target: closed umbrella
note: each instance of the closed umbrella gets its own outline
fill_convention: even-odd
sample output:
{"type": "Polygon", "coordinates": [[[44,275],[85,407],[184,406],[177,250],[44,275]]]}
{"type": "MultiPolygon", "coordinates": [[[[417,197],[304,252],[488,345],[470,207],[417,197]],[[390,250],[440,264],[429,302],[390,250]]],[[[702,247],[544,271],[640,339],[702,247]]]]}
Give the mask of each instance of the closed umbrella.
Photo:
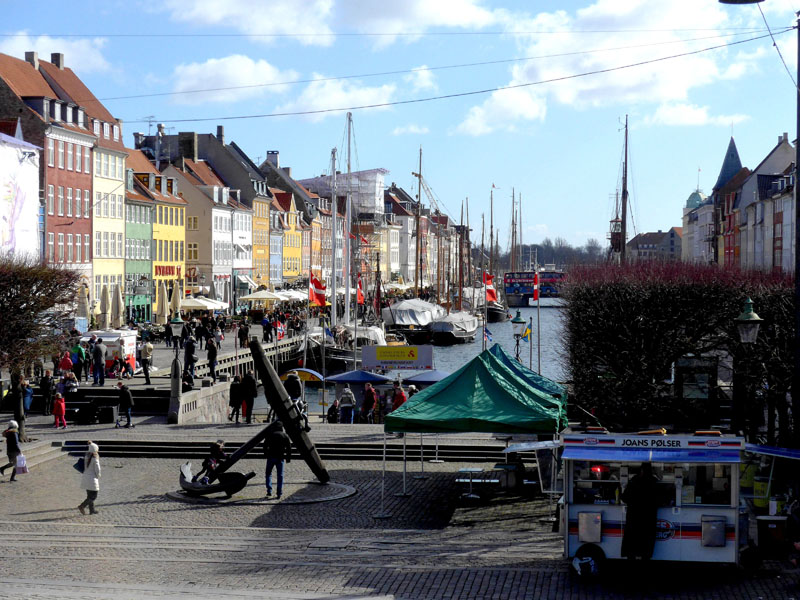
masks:
{"type": "Polygon", "coordinates": [[[212,279],[209,285],[209,290],[206,297],[212,300],[217,300],[217,295],[216,290],[215,281],[212,279]]]}
{"type": "Polygon", "coordinates": [[[224,287],[224,294],[223,301],[229,308],[230,304],[230,300],[229,285],[228,281],[223,283],[224,287]]]}
{"type": "Polygon", "coordinates": [[[116,285],[114,291],[111,304],[110,327],[116,329],[122,327],[124,318],[123,313],[124,300],[123,299],[120,285],[116,285]]]}
{"type": "Polygon", "coordinates": [[[173,317],[178,315],[181,307],[181,291],[180,280],[175,280],[173,285],[173,289],[172,296],[170,300],[170,311],[173,317]]]}
{"type": "Polygon", "coordinates": [[[104,284],[102,288],[100,302],[100,307],[98,317],[98,325],[99,329],[106,329],[110,327],[110,312],[111,304],[109,290],[107,284],[104,284]]]}
{"type": "Polygon", "coordinates": [[[166,325],[168,321],[167,290],[165,280],[161,280],[158,292],[156,311],[154,317],[154,323],[161,325],[166,325]]]}
{"type": "Polygon", "coordinates": [[[87,320],[90,318],[89,311],[88,293],[88,289],[84,284],[79,287],[78,293],[76,315],[79,318],[86,318],[87,320]]]}

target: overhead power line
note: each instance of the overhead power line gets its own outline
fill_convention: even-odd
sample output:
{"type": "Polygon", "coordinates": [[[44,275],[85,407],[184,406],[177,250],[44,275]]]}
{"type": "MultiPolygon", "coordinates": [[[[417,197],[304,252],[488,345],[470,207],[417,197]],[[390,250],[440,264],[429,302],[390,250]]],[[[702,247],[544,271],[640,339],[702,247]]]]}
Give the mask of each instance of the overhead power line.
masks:
{"type": "Polygon", "coordinates": [[[742,33],[731,33],[723,35],[702,37],[624,46],[543,55],[448,65],[424,67],[360,74],[301,79],[276,82],[186,90],[108,97],[100,98],[101,101],[145,98],[150,97],[157,97],[259,88],[301,84],[322,81],[331,81],[405,74],[426,71],[448,70],[471,67],[513,63],[553,58],[626,50],[707,40],[742,35],[742,33]]]}
{"type": "MultiPolygon", "coordinates": [[[[770,34],[764,35],[705,48],[628,64],[542,80],[462,92],[419,98],[352,106],[300,111],[292,111],[246,115],[171,119],[161,118],[160,121],[173,123],[222,121],[310,115],[398,106],[493,93],[493,92],[530,87],[607,73],[699,54],[719,49],[767,38],[770,34]]],[[[147,121],[133,119],[125,119],[126,123],[143,123],[147,121]]],[[[793,29],[792,27],[778,33],[784,33],[793,29]]]]}

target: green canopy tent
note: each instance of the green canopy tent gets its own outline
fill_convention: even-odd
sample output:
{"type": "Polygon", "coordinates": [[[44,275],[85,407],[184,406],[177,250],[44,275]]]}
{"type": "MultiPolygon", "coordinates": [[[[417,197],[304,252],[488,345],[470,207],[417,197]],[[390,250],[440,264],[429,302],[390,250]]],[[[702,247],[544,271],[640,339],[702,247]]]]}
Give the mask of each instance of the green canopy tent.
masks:
{"type": "MultiPolygon", "coordinates": [[[[535,386],[525,373],[506,364],[502,357],[498,358],[491,350],[487,350],[449,376],[424,390],[386,417],[385,432],[424,433],[480,432],[493,433],[525,433],[556,434],[567,426],[565,393],[563,399],[535,386]]],[[[539,380],[550,381],[534,373],[539,380]]]]}
{"type": "Polygon", "coordinates": [[[533,386],[557,398],[566,405],[568,394],[566,388],[562,385],[555,382],[526,367],[521,363],[512,357],[498,342],[488,350],[488,351],[501,361],[515,373],[524,378],[533,386]]]}

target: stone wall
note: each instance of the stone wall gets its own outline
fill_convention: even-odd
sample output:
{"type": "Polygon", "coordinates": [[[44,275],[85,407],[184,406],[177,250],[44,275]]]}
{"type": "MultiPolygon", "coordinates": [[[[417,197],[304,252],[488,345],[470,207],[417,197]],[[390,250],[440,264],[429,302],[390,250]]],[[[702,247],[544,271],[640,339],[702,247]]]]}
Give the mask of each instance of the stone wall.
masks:
{"type": "Polygon", "coordinates": [[[204,385],[211,380],[197,380],[203,386],[191,391],[177,394],[173,393],[170,400],[170,405],[167,419],[168,423],[181,425],[196,424],[223,423],[227,421],[230,381],[221,381],[214,385],[204,385]]]}

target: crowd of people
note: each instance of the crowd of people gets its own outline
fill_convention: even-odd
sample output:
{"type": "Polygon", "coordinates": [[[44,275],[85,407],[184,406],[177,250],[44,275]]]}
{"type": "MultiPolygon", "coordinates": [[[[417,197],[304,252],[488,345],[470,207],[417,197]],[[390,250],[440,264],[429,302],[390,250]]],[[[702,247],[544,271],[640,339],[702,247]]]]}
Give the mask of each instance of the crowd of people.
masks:
{"type": "Polygon", "coordinates": [[[360,404],[349,384],[345,384],[339,396],[335,398],[328,410],[326,417],[327,423],[350,424],[356,423],[369,424],[383,423],[386,416],[401,406],[418,391],[415,385],[409,385],[407,394],[400,382],[395,381],[391,388],[386,389],[382,396],[371,383],[365,383],[360,404]]]}

